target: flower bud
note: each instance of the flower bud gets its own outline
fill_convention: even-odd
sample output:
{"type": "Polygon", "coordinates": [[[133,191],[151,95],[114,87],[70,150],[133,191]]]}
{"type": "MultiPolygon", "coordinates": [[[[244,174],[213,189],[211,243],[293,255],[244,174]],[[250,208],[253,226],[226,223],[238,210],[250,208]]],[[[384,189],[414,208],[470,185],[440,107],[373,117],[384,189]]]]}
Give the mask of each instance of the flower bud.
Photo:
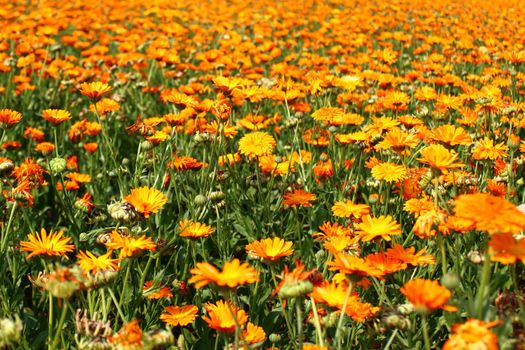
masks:
{"type": "Polygon", "coordinates": [[[284,299],[291,298],[295,298],[303,296],[313,291],[313,284],[309,281],[301,281],[294,283],[285,283],[281,288],[278,293],[279,297],[284,299]]]}
{"type": "Polygon", "coordinates": [[[110,216],[115,220],[128,223],[133,222],[138,219],[138,215],[132,205],[124,201],[113,203],[108,205],[107,209],[110,216]]]}
{"type": "Polygon", "coordinates": [[[459,287],[461,282],[459,276],[455,273],[450,271],[442,277],[440,283],[445,287],[449,289],[454,289],[458,287],[459,287]]]}
{"type": "Polygon", "coordinates": [[[280,334],[272,333],[271,333],[268,338],[270,342],[274,344],[280,342],[282,338],[280,334]]]}
{"type": "Polygon", "coordinates": [[[199,207],[203,207],[207,203],[208,199],[207,197],[201,194],[198,194],[194,199],[194,204],[199,207]]]}
{"type": "Polygon", "coordinates": [[[20,342],[23,326],[21,321],[16,314],[14,321],[8,318],[0,319],[0,348],[6,348],[20,342]]]}
{"type": "Polygon", "coordinates": [[[52,172],[50,173],[57,174],[62,173],[66,168],[66,160],[62,158],[54,158],[50,160],[49,165],[49,170],[52,172]]]}

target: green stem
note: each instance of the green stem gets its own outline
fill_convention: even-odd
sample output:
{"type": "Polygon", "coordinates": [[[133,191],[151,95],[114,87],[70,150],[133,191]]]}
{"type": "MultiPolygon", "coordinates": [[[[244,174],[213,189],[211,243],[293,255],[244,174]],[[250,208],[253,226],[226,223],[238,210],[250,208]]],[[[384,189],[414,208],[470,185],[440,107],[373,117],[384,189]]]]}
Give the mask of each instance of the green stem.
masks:
{"type": "Polygon", "coordinates": [[[429,337],[428,332],[427,318],[426,315],[423,315],[422,318],[422,324],[423,332],[425,347],[426,350],[431,350],[429,337]]]}
{"type": "Polygon", "coordinates": [[[64,323],[67,312],[68,307],[67,303],[68,304],[67,300],[64,300],[64,304],[62,308],[61,314],[58,325],[56,329],[56,332],[54,336],[53,341],[50,348],[52,350],[56,349],[59,341],[60,339],[59,335],[60,336],[62,332],[62,328],[64,323]]]}
{"type": "MultiPolygon", "coordinates": [[[[342,343],[340,338],[341,336],[341,332],[344,318],[349,299],[353,289],[353,285],[351,280],[349,283],[348,290],[346,295],[338,322],[336,331],[335,340],[337,345],[337,349],[340,350],[342,349],[342,343]]],[[[350,349],[349,345],[347,349],[350,349]]]]}
{"type": "Polygon", "coordinates": [[[304,298],[300,297],[295,300],[297,323],[297,332],[298,348],[302,350],[303,346],[303,334],[302,315],[301,304],[303,299],[304,298]]]}
{"type": "Polygon", "coordinates": [[[489,282],[491,271],[490,260],[490,256],[487,249],[485,253],[480,283],[476,297],[475,305],[475,309],[474,311],[477,315],[479,319],[483,319],[483,305],[486,292],[487,293],[486,289],[489,284],[489,282]]]}
{"type": "Polygon", "coordinates": [[[319,346],[324,347],[324,341],[321,329],[319,317],[315,301],[312,296],[310,298],[312,305],[312,309],[314,317],[314,323],[318,337],[319,346]]]}

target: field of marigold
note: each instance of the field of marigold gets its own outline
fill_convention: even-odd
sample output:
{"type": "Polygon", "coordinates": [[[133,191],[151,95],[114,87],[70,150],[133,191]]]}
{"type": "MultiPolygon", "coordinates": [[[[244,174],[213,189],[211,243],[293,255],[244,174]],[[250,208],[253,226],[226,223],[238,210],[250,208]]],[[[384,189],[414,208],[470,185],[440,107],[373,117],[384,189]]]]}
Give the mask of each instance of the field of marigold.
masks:
{"type": "Polygon", "coordinates": [[[239,350],[243,349],[322,350],[365,349],[525,350],[525,10],[520,1],[500,0],[325,0],[215,0],[211,1],[131,0],[84,1],[80,0],[0,1],[0,349],[239,350]]]}

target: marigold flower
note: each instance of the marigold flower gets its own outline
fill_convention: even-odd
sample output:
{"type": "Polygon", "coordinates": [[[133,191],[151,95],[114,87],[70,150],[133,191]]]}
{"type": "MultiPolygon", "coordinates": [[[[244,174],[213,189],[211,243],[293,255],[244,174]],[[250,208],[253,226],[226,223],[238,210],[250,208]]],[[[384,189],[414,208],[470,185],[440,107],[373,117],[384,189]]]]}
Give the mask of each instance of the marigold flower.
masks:
{"type": "Polygon", "coordinates": [[[237,325],[242,326],[248,321],[248,317],[245,311],[234,305],[229,301],[225,302],[219,299],[215,304],[207,303],[205,307],[209,317],[202,316],[202,319],[207,323],[209,327],[218,331],[228,333],[234,333],[237,325]]]}
{"type": "Polygon", "coordinates": [[[234,288],[240,285],[258,282],[258,274],[256,270],[248,265],[248,263],[242,263],[237,259],[233,260],[225,263],[221,272],[220,270],[208,263],[197,263],[196,267],[190,270],[192,276],[188,282],[194,284],[196,288],[202,288],[208,284],[212,283],[220,287],[234,288]]]}
{"type": "Polygon", "coordinates": [[[283,257],[292,255],[294,250],[290,248],[293,246],[293,242],[285,241],[278,237],[273,238],[269,238],[258,241],[255,241],[247,245],[246,246],[246,250],[249,255],[260,258],[265,261],[273,262],[279,260],[283,257]]]}
{"type": "Polygon", "coordinates": [[[266,337],[266,334],[263,328],[254,324],[250,322],[248,322],[244,331],[243,332],[243,336],[246,343],[250,344],[254,344],[259,343],[264,341],[266,337]]]}
{"type": "Polygon", "coordinates": [[[142,330],[139,325],[137,320],[133,320],[122,327],[117,334],[113,335],[108,338],[109,343],[114,345],[118,345],[121,349],[141,349],[143,344],[142,339],[142,330]]]}
{"type": "Polygon", "coordinates": [[[507,152],[509,148],[502,142],[495,145],[493,140],[487,137],[484,138],[484,139],[477,142],[476,145],[472,151],[472,156],[477,160],[484,160],[488,159],[493,160],[500,158],[503,158],[508,156],[507,152]]]}
{"type": "Polygon", "coordinates": [[[283,204],[293,208],[298,206],[307,207],[312,207],[312,202],[316,200],[316,195],[302,189],[295,189],[295,190],[285,193],[283,197],[283,204]]]}
{"type": "Polygon", "coordinates": [[[130,194],[124,197],[125,202],[126,201],[134,207],[136,211],[143,214],[145,218],[149,218],[152,213],[156,213],[167,203],[168,199],[166,195],[157,189],[144,186],[144,187],[133,189],[130,194]]]}
{"type": "Polygon", "coordinates": [[[489,251],[491,255],[491,260],[507,265],[508,264],[512,264],[519,260],[525,263],[525,239],[516,239],[512,234],[508,233],[501,233],[492,235],[489,244],[489,251]]]}
{"type": "Polygon", "coordinates": [[[239,141],[239,149],[240,153],[250,158],[254,158],[262,156],[271,154],[276,144],[275,139],[270,135],[264,132],[252,132],[242,137],[239,141]]]}
{"type": "Polygon", "coordinates": [[[365,204],[354,204],[352,201],[348,200],[346,201],[336,201],[334,205],[333,205],[331,209],[334,216],[346,218],[353,217],[360,218],[360,217],[369,213],[369,206],[365,204]]]}
{"type": "Polygon", "coordinates": [[[415,248],[413,247],[405,248],[398,244],[394,244],[391,248],[387,249],[386,254],[391,257],[399,260],[407,264],[414,266],[429,264],[435,264],[435,258],[431,255],[424,255],[426,251],[426,247],[422,249],[416,253],[415,248]]]}
{"type": "Polygon", "coordinates": [[[144,235],[136,238],[128,235],[122,234],[115,230],[114,229],[111,233],[109,241],[105,243],[106,247],[112,250],[120,250],[119,257],[120,261],[121,260],[128,257],[132,257],[144,250],[148,250],[154,252],[156,248],[156,245],[151,238],[144,235]]]}
{"type": "Polygon", "coordinates": [[[48,235],[44,228],[42,228],[39,235],[37,232],[36,234],[30,233],[28,236],[28,241],[24,241],[20,242],[20,251],[31,253],[25,258],[28,259],[38,255],[55,256],[62,256],[67,259],[66,254],[74,250],[75,246],[69,243],[71,239],[70,237],[63,237],[63,231],[53,232],[52,230],[48,235]]]}
{"type": "Polygon", "coordinates": [[[57,125],[63,122],[71,119],[70,113],[67,111],[60,109],[47,109],[42,112],[42,117],[46,120],[56,125],[57,125]]]}
{"type": "Polygon", "coordinates": [[[458,158],[457,154],[453,151],[449,151],[448,149],[443,146],[439,144],[433,144],[423,149],[420,153],[423,157],[417,159],[420,163],[428,165],[437,171],[447,174],[450,169],[460,168],[464,166],[464,164],[456,162],[458,158]]]}
{"type": "Polygon", "coordinates": [[[5,128],[12,126],[18,123],[19,123],[22,118],[22,116],[19,112],[9,109],[0,109],[0,127],[5,128]]]}
{"type": "Polygon", "coordinates": [[[457,308],[449,305],[446,305],[451,296],[451,292],[446,288],[440,285],[437,281],[422,279],[415,279],[407,282],[400,290],[403,295],[407,298],[409,302],[413,304],[417,312],[424,314],[427,314],[435,310],[440,309],[447,311],[456,311],[457,308]]]}
{"type": "Polygon", "coordinates": [[[366,277],[366,276],[382,278],[382,271],[381,271],[363,258],[347,255],[342,253],[334,254],[334,260],[328,263],[329,270],[334,271],[334,270],[347,275],[350,275],[354,278],[366,277]]]}
{"type": "Polygon", "coordinates": [[[182,220],[179,224],[179,230],[182,230],[178,235],[182,237],[193,238],[201,238],[206,237],[212,234],[215,230],[214,228],[205,224],[188,220],[182,220]]]}
{"type": "MultiPolygon", "coordinates": [[[[318,303],[322,303],[327,305],[340,311],[342,311],[348,292],[349,286],[343,282],[339,283],[325,281],[321,284],[315,286],[310,296],[318,303]]],[[[372,316],[379,311],[379,307],[375,307],[368,303],[364,303],[360,302],[357,293],[352,293],[348,299],[345,311],[345,313],[357,322],[362,322],[367,318],[372,316]]]]}
{"type": "Polygon", "coordinates": [[[185,326],[193,322],[196,318],[198,312],[198,308],[194,305],[187,305],[183,306],[169,306],[165,308],[163,313],[161,313],[160,318],[163,322],[171,326],[185,326]]]}
{"type": "Polygon", "coordinates": [[[401,234],[400,225],[390,216],[381,216],[376,218],[366,214],[363,218],[361,223],[357,225],[357,229],[356,233],[362,241],[369,241],[377,238],[381,238],[387,241],[391,240],[391,235],[397,235],[401,234]]]}
{"type": "Polygon", "coordinates": [[[393,163],[385,162],[386,163],[381,163],[373,167],[371,172],[373,177],[378,180],[383,180],[387,182],[397,182],[405,179],[408,173],[406,169],[403,165],[398,165],[393,163]]]}
{"type": "Polygon", "coordinates": [[[80,92],[85,96],[93,100],[98,100],[105,94],[111,91],[112,90],[110,86],[108,84],[100,82],[93,82],[91,83],[82,83],[80,87],[80,92]]]}
{"type": "Polygon", "coordinates": [[[504,198],[496,197],[486,193],[479,193],[475,194],[469,194],[458,196],[455,200],[455,213],[458,218],[468,220],[474,223],[476,230],[489,232],[489,234],[502,233],[506,233],[515,234],[525,230],[525,214],[518,210],[516,206],[509,202],[504,198]]]}
{"type": "Polygon", "coordinates": [[[143,290],[142,292],[144,297],[148,299],[157,299],[168,298],[168,299],[173,297],[173,294],[170,288],[166,286],[156,285],[155,285],[153,281],[148,281],[144,283],[143,290]]]}
{"type": "Polygon", "coordinates": [[[113,251],[109,251],[105,254],[101,255],[97,257],[92,253],[88,251],[85,252],[81,251],[77,256],[78,260],[77,262],[84,272],[89,273],[96,273],[100,271],[110,270],[114,271],[119,269],[118,264],[118,259],[111,258],[112,252],[113,251]]]}
{"type": "Polygon", "coordinates": [[[445,343],[442,350],[473,350],[478,349],[495,350],[499,350],[498,336],[489,329],[500,323],[498,321],[486,322],[475,319],[470,319],[462,324],[454,324],[452,327],[452,334],[448,340],[445,343]]]}

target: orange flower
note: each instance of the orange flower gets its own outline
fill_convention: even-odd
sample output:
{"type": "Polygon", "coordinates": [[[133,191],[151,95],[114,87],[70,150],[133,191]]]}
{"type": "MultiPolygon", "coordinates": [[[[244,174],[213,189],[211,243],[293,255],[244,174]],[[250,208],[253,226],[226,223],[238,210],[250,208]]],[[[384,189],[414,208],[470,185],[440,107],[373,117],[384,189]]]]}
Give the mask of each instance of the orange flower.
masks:
{"type": "Polygon", "coordinates": [[[85,252],[81,251],[77,256],[78,260],[77,262],[84,272],[89,273],[96,273],[100,271],[110,270],[114,271],[119,269],[118,264],[118,259],[111,258],[112,251],[108,251],[107,253],[97,257],[97,256],[88,251],[85,252]]]}
{"type": "Polygon", "coordinates": [[[87,143],[83,146],[86,151],[86,152],[91,153],[97,152],[99,144],[95,142],[89,142],[91,143],[87,143]]]}
{"type": "Polygon", "coordinates": [[[144,186],[144,187],[133,189],[130,194],[124,197],[125,202],[126,201],[134,207],[136,211],[143,214],[145,218],[149,218],[152,213],[156,213],[167,203],[168,199],[166,195],[157,189],[151,188],[144,186]]]}
{"type": "Polygon", "coordinates": [[[208,263],[197,263],[196,267],[190,270],[192,276],[188,282],[195,284],[195,288],[201,288],[210,283],[212,283],[220,287],[234,288],[240,285],[258,282],[258,274],[256,270],[248,265],[248,263],[241,263],[237,258],[232,261],[224,264],[222,271],[220,271],[212,265],[208,263]]]}
{"type": "Polygon", "coordinates": [[[344,202],[342,201],[336,201],[334,205],[333,205],[331,209],[334,216],[346,218],[353,217],[359,218],[363,215],[369,214],[369,206],[365,204],[354,204],[352,201],[348,200],[344,202]]]}
{"type": "Polygon", "coordinates": [[[156,248],[156,245],[149,236],[147,239],[145,235],[140,237],[136,238],[123,234],[121,235],[117,230],[113,230],[110,236],[110,240],[104,244],[111,250],[119,250],[120,248],[119,259],[121,260],[128,257],[132,257],[144,250],[148,250],[154,252],[156,248]]]}
{"type": "Polygon", "coordinates": [[[382,272],[364,259],[350,255],[346,255],[342,253],[334,254],[334,260],[328,263],[329,270],[334,271],[334,270],[347,275],[350,275],[354,278],[364,277],[368,276],[373,277],[382,277],[382,272]]]}
{"type": "Polygon", "coordinates": [[[160,320],[167,324],[171,326],[185,326],[193,322],[196,317],[198,312],[198,308],[194,305],[187,305],[183,306],[169,306],[165,308],[163,313],[160,316],[160,320]]]}
{"type": "Polygon", "coordinates": [[[264,132],[252,132],[242,137],[239,141],[239,149],[240,153],[250,158],[254,158],[262,156],[271,154],[276,144],[275,139],[270,135],[264,132]]]}
{"type": "Polygon", "coordinates": [[[492,350],[499,350],[498,336],[488,329],[495,326],[500,323],[498,321],[490,322],[486,322],[475,319],[470,319],[462,324],[454,324],[452,327],[452,335],[446,342],[441,350],[473,350],[477,349],[492,350]]]}
{"type": "Polygon", "coordinates": [[[381,215],[380,217],[376,218],[371,217],[370,215],[363,216],[363,218],[361,223],[357,225],[357,229],[356,234],[359,235],[361,241],[368,241],[373,240],[377,238],[381,238],[387,241],[391,240],[391,235],[397,235],[401,234],[400,225],[390,216],[385,216],[381,215]]]}
{"type": "Polygon", "coordinates": [[[518,259],[525,263],[525,240],[521,239],[516,239],[512,234],[506,233],[501,234],[496,234],[492,235],[489,244],[489,250],[491,254],[491,260],[494,261],[499,262],[506,265],[515,263],[518,259]]]}
{"type": "Polygon", "coordinates": [[[234,333],[236,329],[237,325],[242,326],[248,321],[248,317],[245,311],[234,305],[229,301],[225,302],[220,300],[215,304],[207,303],[205,307],[209,317],[201,317],[207,323],[209,327],[218,331],[228,333],[234,333]]]}
{"type": "Polygon", "coordinates": [[[100,82],[93,82],[91,83],[85,83],[81,84],[80,89],[81,94],[93,100],[98,100],[105,94],[111,91],[112,90],[110,86],[108,84],[100,82]]]}
{"type": "Polygon", "coordinates": [[[71,244],[67,244],[71,241],[71,237],[63,237],[63,231],[54,232],[50,231],[49,236],[44,228],[42,228],[40,234],[36,233],[37,234],[30,233],[28,236],[28,241],[24,241],[20,242],[20,251],[31,253],[25,258],[28,259],[38,255],[55,256],[62,256],[67,258],[66,254],[73,251],[75,247],[71,244]]]}
{"type": "Polygon", "coordinates": [[[47,109],[43,111],[42,117],[46,120],[52,123],[57,125],[63,122],[71,119],[71,117],[69,112],[61,109],[47,109]]]}
{"type": "Polygon", "coordinates": [[[407,282],[400,290],[403,295],[405,295],[409,302],[413,304],[418,313],[427,314],[434,310],[441,309],[448,311],[456,311],[455,307],[448,305],[446,305],[451,296],[451,292],[446,288],[440,285],[437,281],[422,279],[415,279],[407,282]]]}
{"type": "Polygon", "coordinates": [[[200,223],[187,220],[182,220],[179,224],[179,230],[182,230],[178,235],[182,237],[193,238],[199,238],[206,237],[213,233],[215,229],[205,224],[200,223]]]}
{"type": "MultiPolygon", "coordinates": [[[[323,283],[314,287],[313,291],[310,295],[316,302],[325,304],[338,310],[342,311],[348,292],[349,287],[343,282],[339,283],[324,281],[323,283]]],[[[356,293],[352,293],[348,299],[345,311],[345,313],[357,322],[362,322],[367,318],[372,316],[379,311],[379,307],[375,307],[368,303],[363,303],[359,301],[359,297],[356,293]]]]}
{"type": "Polygon", "coordinates": [[[19,123],[22,118],[22,116],[19,112],[9,109],[0,109],[0,127],[5,128],[12,126],[18,123],[19,123]]]}
{"type": "Polygon", "coordinates": [[[435,258],[431,255],[425,255],[426,249],[424,248],[416,253],[414,247],[405,248],[398,244],[394,244],[391,248],[387,249],[386,254],[391,257],[399,260],[407,264],[414,266],[422,265],[427,264],[435,264],[435,258]]]}
{"type": "Polygon", "coordinates": [[[503,158],[509,156],[506,152],[509,148],[502,142],[495,145],[493,140],[487,137],[484,138],[484,139],[477,142],[472,152],[474,159],[479,160],[484,160],[488,159],[493,160],[500,158],[503,158]]]}
{"type": "Polygon", "coordinates": [[[302,206],[303,207],[312,207],[312,202],[316,200],[316,195],[302,189],[296,189],[292,191],[285,193],[283,197],[283,204],[292,207],[302,206]]]}
{"type": "Polygon", "coordinates": [[[446,124],[432,129],[429,135],[430,139],[443,143],[450,146],[461,145],[468,145],[473,141],[469,135],[463,128],[454,126],[455,125],[446,124]]]}
{"type": "Polygon", "coordinates": [[[117,334],[109,337],[108,339],[110,344],[117,345],[119,346],[114,348],[131,350],[132,349],[142,349],[142,330],[139,325],[137,320],[133,320],[122,327],[117,334]]]}
{"type": "Polygon", "coordinates": [[[424,164],[428,165],[437,171],[447,174],[450,169],[460,168],[464,166],[464,165],[460,163],[456,163],[458,156],[454,151],[450,151],[443,146],[439,144],[433,144],[423,149],[420,153],[424,158],[418,158],[417,160],[424,164]]]}
{"type": "Polygon", "coordinates": [[[247,245],[246,246],[246,251],[250,256],[257,257],[265,261],[269,262],[273,262],[278,260],[285,256],[289,256],[293,254],[293,249],[291,249],[293,242],[285,241],[278,237],[273,238],[269,238],[258,241],[255,241],[247,245]]]}
{"type": "Polygon", "coordinates": [[[246,328],[243,332],[243,336],[246,343],[250,344],[254,344],[259,343],[264,341],[266,337],[266,333],[265,333],[263,328],[253,324],[249,321],[246,327],[246,328]]]}
{"type": "Polygon", "coordinates": [[[41,142],[35,147],[35,151],[40,152],[44,155],[49,155],[55,149],[55,145],[53,143],[47,142],[41,142]]]}
{"type": "Polygon", "coordinates": [[[148,299],[157,299],[168,298],[168,299],[173,297],[173,295],[169,287],[166,286],[154,285],[153,281],[148,281],[144,283],[142,294],[148,299]]]}
{"type": "Polygon", "coordinates": [[[381,163],[373,167],[371,172],[373,177],[378,180],[383,180],[387,182],[397,182],[403,180],[408,175],[406,168],[402,165],[398,165],[393,163],[385,162],[386,163],[381,163]]]}
{"type": "Polygon", "coordinates": [[[503,198],[493,196],[486,193],[478,193],[476,194],[468,194],[459,196],[455,200],[455,210],[457,218],[468,220],[474,223],[476,230],[482,231],[486,231],[490,234],[501,233],[506,233],[515,234],[525,230],[525,215],[512,204],[503,198]]]}

